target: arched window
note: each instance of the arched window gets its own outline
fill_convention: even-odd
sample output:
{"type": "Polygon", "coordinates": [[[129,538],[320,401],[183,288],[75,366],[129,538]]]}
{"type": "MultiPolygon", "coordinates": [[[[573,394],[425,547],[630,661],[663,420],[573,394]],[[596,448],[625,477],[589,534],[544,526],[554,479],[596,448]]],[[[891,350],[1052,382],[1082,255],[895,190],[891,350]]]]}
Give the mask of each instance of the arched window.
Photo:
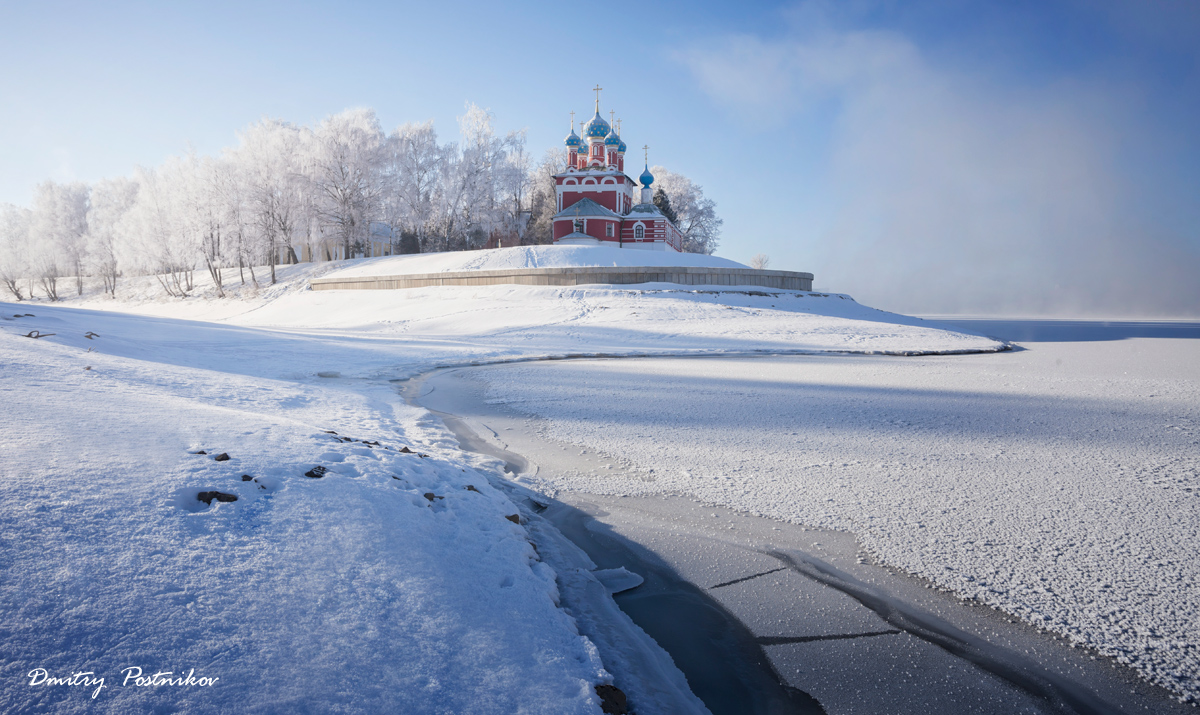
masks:
{"type": "Polygon", "coordinates": [[[639,224],[634,227],[634,235],[635,239],[644,239],[644,225],[639,224]]]}

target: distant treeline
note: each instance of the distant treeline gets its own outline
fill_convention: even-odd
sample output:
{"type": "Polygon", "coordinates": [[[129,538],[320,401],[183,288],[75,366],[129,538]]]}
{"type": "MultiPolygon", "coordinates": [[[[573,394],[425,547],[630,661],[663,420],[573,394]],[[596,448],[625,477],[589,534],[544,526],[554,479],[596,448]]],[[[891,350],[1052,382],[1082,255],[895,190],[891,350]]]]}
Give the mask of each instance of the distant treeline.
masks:
{"type": "MultiPolygon", "coordinates": [[[[275,264],[389,254],[477,249],[497,242],[528,244],[550,243],[556,203],[552,175],[566,167],[566,151],[552,148],[536,165],[527,153],[525,131],[496,136],[490,113],[470,104],[459,122],[462,142],[441,144],[431,122],[405,124],[386,134],[372,109],[354,109],[329,117],[312,128],[266,118],[238,133],[238,144],[211,158],[188,152],[154,168],[138,167],[133,176],[101,180],[94,184],[45,182],[37,187],[31,208],[0,204],[0,281],[18,301],[38,294],[57,301],[63,282],[82,295],[85,277],[101,278],[104,290],[114,295],[120,275],[156,275],[167,293],[180,296],[192,290],[194,270],[207,270],[221,296],[228,269],[238,268],[241,280],[259,281],[252,266],[270,266],[269,282],[275,282],[275,264]]],[[[716,247],[721,223],[710,200],[689,179],[656,166],[653,172],[676,217],[689,251],[711,253],[716,247]]]]}

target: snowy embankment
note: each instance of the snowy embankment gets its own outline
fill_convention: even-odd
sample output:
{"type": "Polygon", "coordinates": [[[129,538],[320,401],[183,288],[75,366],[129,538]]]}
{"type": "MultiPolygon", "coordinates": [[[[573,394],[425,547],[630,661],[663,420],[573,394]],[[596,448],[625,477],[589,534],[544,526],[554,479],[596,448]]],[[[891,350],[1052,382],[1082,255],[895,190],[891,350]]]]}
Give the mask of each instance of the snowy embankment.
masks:
{"type": "Polygon", "coordinates": [[[701,254],[622,249],[603,246],[524,246],[491,250],[405,255],[373,259],[339,270],[334,275],[342,278],[485,270],[594,266],[633,267],[681,267],[749,268],[745,265],[730,260],[701,254]]]}
{"type": "MultiPolygon", "coordinates": [[[[403,405],[387,382],[264,378],[305,344],[283,341],[267,332],[42,306],[0,304],[0,392],[3,396],[0,496],[4,678],[0,709],[126,712],[184,708],[191,712],[265,711],[514,712],[600,712],[595,686],[613,681],[597,649],[560,602],[559,582],[568,594],[602,591],[580,553],[570,571],[557,573],[542,560],[530,539],[529,515],[464,459],[450,435],[424,411],[403,405]],[[126,684],[127,668],[219,679],[212,686],[126,684]],[[59,679],[90,671],[71,685],[46,685],[37,670],[59,679]]],[[[624,686],[652,712],[701,711],[665,655],[632,628],[617,663],[636,662],[662,676],[649,693],[637,683],[624,686]]],[[[567,545],[552,549],[560,562],[567,545]]]]}

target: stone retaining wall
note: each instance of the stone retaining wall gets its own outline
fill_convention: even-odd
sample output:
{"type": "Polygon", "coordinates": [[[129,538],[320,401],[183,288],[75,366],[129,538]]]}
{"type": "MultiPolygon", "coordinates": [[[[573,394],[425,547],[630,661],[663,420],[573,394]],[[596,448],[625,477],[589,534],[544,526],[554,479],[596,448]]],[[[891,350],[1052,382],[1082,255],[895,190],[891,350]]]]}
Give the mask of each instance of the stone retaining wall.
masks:
{"type": "Polygon", "coordinates": [[[310,282],[312,290],[371,290],[416,288],[434,286],[476,286],[506,284],[553,286],[571,286],[591,284],[631,284],[662,282],[696,286],[755,286],[778,289],[811,291],[813,275],[809,273],[753,269],[696,267],[560,267],[467,271],[370,277],[318,278],[310,282]]]}

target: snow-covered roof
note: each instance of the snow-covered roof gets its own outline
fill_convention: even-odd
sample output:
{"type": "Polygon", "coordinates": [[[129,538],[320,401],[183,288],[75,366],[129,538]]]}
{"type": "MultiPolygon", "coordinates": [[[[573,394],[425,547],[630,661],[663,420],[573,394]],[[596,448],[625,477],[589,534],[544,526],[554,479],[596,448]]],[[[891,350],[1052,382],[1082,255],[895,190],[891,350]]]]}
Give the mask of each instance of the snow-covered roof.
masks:
{"type": "Polygon", "coordinates": [[[630,210],[630,215],[637,214],[639,218],[667,218],[653,203],[640,203],[633,206],[630,210]]]}
{"type": "Polygon", "coordinates": [[[590,199],[584,198],[565,208],[554,216],[555,219],[562,218],[589,217],[622,218],[618,214],[590,199]]]}

